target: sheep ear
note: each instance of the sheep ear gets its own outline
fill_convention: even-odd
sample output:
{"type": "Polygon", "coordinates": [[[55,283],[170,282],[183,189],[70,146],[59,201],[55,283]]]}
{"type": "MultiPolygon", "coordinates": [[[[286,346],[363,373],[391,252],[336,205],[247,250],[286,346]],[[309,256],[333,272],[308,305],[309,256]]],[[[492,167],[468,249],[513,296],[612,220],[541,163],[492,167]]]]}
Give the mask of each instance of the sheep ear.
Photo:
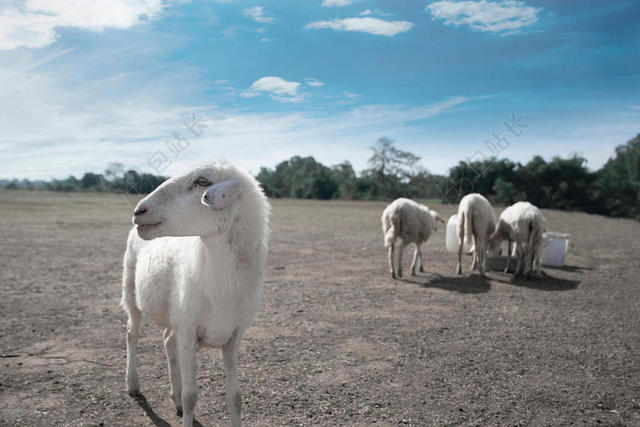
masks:
{"type": "Polygon", "coordinates": [[[208,188],[203,195],[202,199],[202,203],[215,211],[219,211],[227,209],[233,204],[240,194],[240,183],[235,179],[229,179],[216,184],[208,188]]]}

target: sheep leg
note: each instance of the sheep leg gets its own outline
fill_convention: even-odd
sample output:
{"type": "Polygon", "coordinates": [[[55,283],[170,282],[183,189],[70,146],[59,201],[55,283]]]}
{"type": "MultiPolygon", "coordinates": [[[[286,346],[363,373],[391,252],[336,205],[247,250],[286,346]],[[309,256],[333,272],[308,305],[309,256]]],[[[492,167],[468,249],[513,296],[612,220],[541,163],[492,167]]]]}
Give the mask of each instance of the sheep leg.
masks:
{"type": "Polygon", "coordinates": [[[416,244],[412,263],[411,266],[411,275],[414,276],[416,275],[416,266],[418,258],[419,250],[419,246],[420,245],[416,244]]]}
{"type": "Polygon", "coordinates": [[[540,253],[541,251],[539,247],[536,252],[535,261],[534,260],[536,267],[537,275],[541,275],[541,266],[540,253]]]}
{"type": "Polygon", "coordinates": [[[418,245],[417,248],[418,253],[419,269],[420,272],[424,272],[422,254],[420,245],[418,245]]]}
{"type": "Polygon", "coordinates": [[[140,390],[139,380],[137,372],[137,345],[139,334],[139,329],[141,318],[141,313],[136,307],[129,307],[128,311],[129,315],[127,326],[127,337],[126,341],[127,347],[127,371],[126,373],[127,387],[129,395],[134,396],[138,394],[140,390]]]}
{"type": "Polygon", "coordinates": [[[398,263],[396,271],[397,271],[397,275],[398,277],[402,277],[402,266],[403,254],[405,247],[406,249],[407,244],[403,241],[400,245],[398,252],[398,263]]]}
{"type": "Polygon", "coordinates": [[[460,243],[458,246],[458,265],[456,268],[456,273],[461,274],[462,274],[462,238],[460,238],[460,243]]]}
{"type": "Polygon", "coordinates": [[[516,267],[515,273],[515,277],[520,277],[522,274],[523,267],[524,248],[522,247],[522,243],[516,243],[517,264],[516,267]]]}
{"type": "Polygon", "coordinates": [[[506,266],[504,270],[504,273],[508,273],[510,267],[511,259],[512,243],[510,239],[508,239],[507,242],[507,259],[506,266]]]}
{"type": "Polygon", "coordinates": [[[525,274],[528,280],[529,278],[530,280],[533,269],[533,261],[534,253],[533,249],[531,245],[527,245],[527,248],[525,252],[525,264],[526,270],[525,274]]]}
{"type": "Polygon", "coordinates": [[[182,384],[182,392],[181,396],[183,412],[183,427],[193,427],[194,412],[197,401],[196,370],[196,342],[195,337],[184,336],[177,331],[178,364],[180,368],[182,384]]]}
{"type": "Polygon", "coordinates": [[[527,270],[527,265],[528,259],[526,247],[523,244],[521,256],[522,261],[520,273],[519,275],[522,276],[520,277],[524,276],[527,270]]]}
{"type": "Polygon", "coordinates": [[[394,266],[395,245],[395,243],[391,244],[389,248],[388,253],[389,270],[391,278],[395,279],[396,278],[394,266]]]}
{"type": "Polygon", "coordinates": [[[482,245],[482,253],[483,271],[485,272],[487,271],[487,267],[488,247],[488,242],[485,240],[483,240],[482,245]]]}
{"type": "Polygon", "coordinates": [[[241,414],[242,400],[239,383],[238,374],[238,352],[240,339],[236,331],[232,336],[228,343],[223,348],[223,356],[226,379],[226,403],[231,416],[231,422],[232,426],[237,427],[241,426],[241,414]]]}
{"type": "Polygon", "coordinates": [[[475,234],[472,235],[473,239],[474,253],[473,252],[471,269],[472,271],[477,268],[478,260],[478,251],[479,249],[477,243],[477,238],[475,234]]]}
{"type": "Polygon", "coordinates": [[[465,231],[464,222],[464,212],[458,219],[460,221],[457,228],[458,234],[458,262],[456,270],[457,274],[460,275],[462,274],[462,266],[461,268],[462,255],[464,244],[465,231]]]}
{"type": "Polygon", "coordinates": [[[484,277],[486,269],[486,248],[485,244],[484,239],[476,239],[476,251],[477,261],[479,265],[480,274],[484,277]]]}
{"type": "Polygon", "coordinates": [[[181,417],[183,412],[182,407],[181,393],[182,389],[180,369],[178,361],[178,355],[176,337],[175,331],[168,328],[164,330],[164,343],[168,361],[168,367],[171,384],[170,396],[175,405],[177,415],[181,417]]]}

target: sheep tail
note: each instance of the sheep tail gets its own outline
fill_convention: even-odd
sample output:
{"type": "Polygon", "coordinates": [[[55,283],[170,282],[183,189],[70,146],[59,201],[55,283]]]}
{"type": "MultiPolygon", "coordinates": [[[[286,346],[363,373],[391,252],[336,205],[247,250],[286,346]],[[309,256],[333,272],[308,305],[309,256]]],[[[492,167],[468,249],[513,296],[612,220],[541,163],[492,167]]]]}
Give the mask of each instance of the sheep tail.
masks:
{"type": "Polygon", "coordinates": [[[528,246],[529,248],[533,248],[534,243],[539,237],[540,232],[539,228],[536,223],[533,220],[529,222],[529,227],[528,246]]]}
{"type": "Polygon", "coordinates": [[[472,219],[471,211],[462,214],[463,216],[462,220],[464,224],[464,245],[469,246],[473,245],[472,244],[472,236],[473,232],[472,219]]]}
{"type": "Polygon", "coordinates": [[[391,246],[395,243],[396,238],[400,229],[400,224],[395,224],[400,222],[399,218],[392,216],[385,218],[385,228],[384,243],[384,247],[387,248],[391,246]]]}

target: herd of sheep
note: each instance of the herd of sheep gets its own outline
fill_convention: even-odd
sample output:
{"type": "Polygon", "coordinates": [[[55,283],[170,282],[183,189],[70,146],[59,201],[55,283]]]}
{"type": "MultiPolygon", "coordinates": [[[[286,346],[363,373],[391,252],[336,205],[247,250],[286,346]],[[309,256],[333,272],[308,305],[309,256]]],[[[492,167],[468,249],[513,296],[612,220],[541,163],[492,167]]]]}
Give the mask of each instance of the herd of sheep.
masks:
{"type": "MultiPolygon", "coordinates": [[[[168,361],[172,400],[185,426],[192,426],[197,398],[196,371],[196,350],[201,346],[222,348],[227,389],[226,398],[232,425],[240,426],[242,401],[238,378],[238,353],[240,340],[257,312],[266,261],[269,232],[270,206],[258,182],[250,175],[226,163],[217,163],[199,168],[187,174],[169,179],[137,204],[133,218],[134,227],[129,234],[124,260],[121,304],[128,315],[126,384],[130,395],[137,395],[140,389],[137,371],[137,344],[142,314],[164,329],[164,343],[168,361]]],[[[531,274],[533,263],[537,259],[545,220],[536,206],[521,201],[506,209],[497,220],[489,202],[480,194],[469,194],[462,199],[458,213],[459,258],[457,272],[461,273],[460,259],[464,240],[473,243],[473,267],[485,273],[487,253],[496,253],[503,239],[509,241],[508,258],[514,242],[518,259],[517,274],[531,274]]],[[[402,276],[401,262],[394,263],[396,243],[400,262],[406,245],[415,244],[415,251],[411,271],[415,275],[416,264],[423,271],[421,246],[443,220],[436,212],[408,199],[401,198],[388,205],[381,216],[385,247],[389,247],[389,264],[392,277],[402,276]]]]}
{"type": "MultiPolygon", "coordinates": [[[[513,243],[517,257],[516,276],[526,275],[530,279],[534,263],[540,273],[540,250],[545,229],[545,220],[540,210],[529,202],[518,202],[504,210],[497,220],[493,209],[488,200],[480,194],[474,193],[464,196],[460,202],[457,215],[458,256],[457,273],[462,274],[461,260],[464,246],[472,244],[470,251],[473,255],[471,270],[478,269],[483,277],[487,268],[487,255],[501,255],[501,243],[507,240],[507,262],[504,272],[509,271],[513,243]]],[[[392,278],[402,277],[402,257],[405,247],[410,244],[415,244],[415,250],[410,274],[415,275],[416,264],[419,263],[420,272],[424,271],[422,262],[421,245],[428,240],[432,232],[437,230],[438,223],[445,223],[439,214],[426,206],[406,198],[398,198],[384,209],[381,219],[385,245],[388,249],[389,270],[392,278]],[[397,267],[395,257],[396,240],[399,240],[397,267]]]]}

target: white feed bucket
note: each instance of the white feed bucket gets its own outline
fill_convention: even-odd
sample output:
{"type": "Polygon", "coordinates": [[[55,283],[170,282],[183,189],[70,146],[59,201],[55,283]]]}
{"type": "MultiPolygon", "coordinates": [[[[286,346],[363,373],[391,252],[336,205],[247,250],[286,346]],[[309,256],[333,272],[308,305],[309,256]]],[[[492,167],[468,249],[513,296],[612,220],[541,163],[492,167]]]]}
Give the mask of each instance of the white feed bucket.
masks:
{"type": "MultiPolygon", "coordinates": [[[[454,213],[454,215],[450,217],[447,223],[445,240],[446,250],[449,252],[457,252],[459,244],[458,245],[457,224],[458,215],[454,213]]],[[[472,246],[466,244],[462,247],[465,253],[469,252],[472,246]]]]}
{"type": "Polygon", "coordinates": [[[565,264],[565,257],[568,250],[570,234],[566,234],[550,232],[543,233],[543,239],[540,257],[541,262],[543,265],[555,267],[563,267],[565,264]]]}

